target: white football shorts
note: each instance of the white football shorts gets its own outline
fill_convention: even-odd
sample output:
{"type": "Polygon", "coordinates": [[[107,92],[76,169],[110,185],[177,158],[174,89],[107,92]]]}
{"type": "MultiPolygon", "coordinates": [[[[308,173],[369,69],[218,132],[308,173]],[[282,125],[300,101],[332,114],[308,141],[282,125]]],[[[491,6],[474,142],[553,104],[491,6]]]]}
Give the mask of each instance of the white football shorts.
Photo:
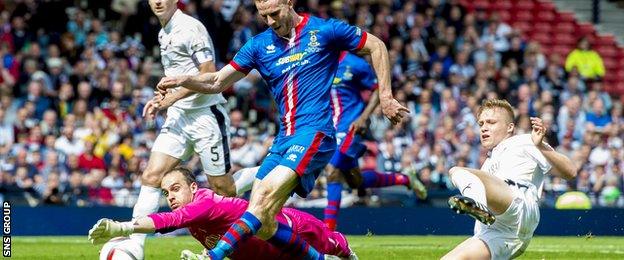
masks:
{"type": "Polygon", "coordinates": [[[529,182],[520,182],[522,183],[508,184],[514,193],[514,199],[505,213],[496,216],[496,221],[490,227],[478,221],[475,225],[475,233],[474,237],[478,238],[485,242],[489,249],[493,259],[511,259],[520,256],[527,248],[535,230],[539,224],[540,216],[538,201],[537,190],[535,186],[529,182]]]}
{"type": "Polygon", "coordinates": [[[167,118],[152,148],[152,152],[160,152],[182,160],[187,160],[194,152],[199,155],[204,171],[208,176],[221,176],[227,173],[231,169],[230,160],[230,153],[228,144],[229,136],[228,132],[230,121],[225,109],[220,103],[209,107],[199,109],[185,110],[175,107],[168,108],[167,113],[167,118]]]}

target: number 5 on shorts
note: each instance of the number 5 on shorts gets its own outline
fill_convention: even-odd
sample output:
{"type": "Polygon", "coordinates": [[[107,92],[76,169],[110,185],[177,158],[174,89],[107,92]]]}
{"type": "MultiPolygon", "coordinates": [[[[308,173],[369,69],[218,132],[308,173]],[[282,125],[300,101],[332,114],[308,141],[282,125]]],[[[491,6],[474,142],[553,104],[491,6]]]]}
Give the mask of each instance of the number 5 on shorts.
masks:
{"type": "Polygon", "coordinates": [[[219,159],[219,154],[217,150],[215,149],[219,148],[217,146],[213,146],[212,148],[211,146],[211,154],[215,155],[213,156],[216,156],[211,159],[214,163],[215,162],[219,161],[220,157],[219,159]]]}

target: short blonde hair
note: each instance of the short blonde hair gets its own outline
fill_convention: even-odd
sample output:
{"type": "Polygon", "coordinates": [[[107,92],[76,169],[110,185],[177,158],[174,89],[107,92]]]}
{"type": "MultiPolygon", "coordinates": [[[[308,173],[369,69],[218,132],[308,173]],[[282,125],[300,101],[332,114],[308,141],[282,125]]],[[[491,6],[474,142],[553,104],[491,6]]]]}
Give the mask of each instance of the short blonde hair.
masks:
{"type": "Polygon", "coordinates": [[[478,110],[477,115],[477,121],[480,116],[484,110],[489,109],[493,109],[497,108],[504,109],[506,112],[509,122],[509,123],[513,123],[514,121],[515,116],[514,115],[513,108],[510,103],[506,100],[498,99],[485,99],[487,100],[483,100],[481,105],[478,110]]]}

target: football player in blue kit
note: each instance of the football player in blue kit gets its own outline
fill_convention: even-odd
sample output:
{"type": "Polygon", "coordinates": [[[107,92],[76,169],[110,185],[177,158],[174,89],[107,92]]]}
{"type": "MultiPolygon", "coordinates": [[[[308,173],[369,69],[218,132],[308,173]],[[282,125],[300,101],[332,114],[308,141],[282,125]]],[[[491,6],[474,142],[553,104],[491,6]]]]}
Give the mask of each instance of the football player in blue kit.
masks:
{"type": "Polygon", "coordinates": [[[342,185],[341,179],[342,177],[351,188],[374,188],[402,185],[415,191],[417,197],[423,199],[427,197],[426,188],[418,179],[415,171],[409,171],[405,173],[382,173],[372,170],[367,170],[362,172],[358,164],[358,160],[366,150],[366,146],[362,142],[362,135],[366,130],[366,122],[379,103],[378,83],[373,70],[366,60],[346,51],[340,53],[338,69],[331,88],[331,105],[334,125],[336,129],[337,148],[326,169],[329,174],[327,181],[327,197],[328,203],[324,211],[324,221],[330,230],[336,230],[338,213],[340,208],[342,185]],[[373,91],[367,105],[363,99],[362,95],[363,91],[373,91]]]}
{"type": "Polygon", "coordinates": [[[387,48],[380,39],[357,28],[335,19],[326,20],[306,14],[295,13],[292,0],[254,0],[259,14],[271,28],[255,36],[242,47],[231,62],[216,73],[207,73],[196,76],[185,76],[163,77],[157,87],[162,91],[180,86],[201,93],[220,93],[245,76],[251,69],[257,69],[268,84],[279,109],[281,122],[279,132],[256,176],[248,208],[239,221],[235,222],[213,249],[208,252],[210,259],[222,259],[235,250],[237,242],[254,235],[290,252],[299,254],[305,259],[325,259],[329,257],[321,254],[293,232],[296,227],[276,223],[275,218],[292,192],[304,197],[312,190],[315,180],[336,151],[335,129],[333,124],[330,100],[331,85],[338,66],[338,59],[342,50],[371,55],[380,90],[380,103],[383,112],[390,121],[396,125],[409,111],[393,98],[390,82],[390,68],[387,48]]]}

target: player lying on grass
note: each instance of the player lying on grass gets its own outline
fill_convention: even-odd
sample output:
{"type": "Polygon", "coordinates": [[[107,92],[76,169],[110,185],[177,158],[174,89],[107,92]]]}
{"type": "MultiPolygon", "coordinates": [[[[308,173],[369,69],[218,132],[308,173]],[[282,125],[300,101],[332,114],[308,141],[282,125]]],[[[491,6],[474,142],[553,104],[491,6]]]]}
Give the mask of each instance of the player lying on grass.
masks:
{"type": "Polygon", "coordinates": [[[539,199],[542,192],[544,175],[551,170],[554,175],[567,179],[573,179],[576,175],[576,170],[571,160],[564,155],[557,152],[543,140],[547,129],[540,118],[531,117],[532,130],[531,134],[514,135],[514,115],[512,106],[505,100],[485,100],[477,113],[478,123],[480,127],[480,137],[482,146],[489,151],[488,156],[480,170],[461,167],[452,167],[448,173],[454,185],[460,190],[461,194],[450,198],[448,203],[455,212],[468,214],[479,221],[475,223],[475,234],[450,251],[443,259],[510,259],[521,255],[527,247],[539,222],[539,199]]]}
{"type": "MultiPolygon", "coordinates": [[[[201,243],[207,250],[213,248],[229,227],[237,221],[247,208],[248,202],[242,199],[224,197],[216,194],[209,189],[199,188],[192,173],[187,169],[179,167],[165,173],[161,183],[161,187],[169,205],[173,211],[157,213],[128,222],[119,222],[108,219],[100,219],[89,232],[88,239],[94,244],[101,244],[114,237],[125,236],[135,233],[164,233],[183,228],[189,228],[191,235],[201,243]]],[[[353,259],[358,259],[348,246],[348,242],[343,234],[331,231],[325,227],[324,223],[307,213],[289,208],[283,208],[276,217],[279,223],[290,226],[298,236],[304,239],[323,254],[353,259]]],[[[285,251],[277,249],[268,242],[255,237],[240,242],[239,249],[229,256],[232,259],[297,259],[302,257],[294,251],[285,251]]],[[[194,254],[185,249],[182,254],[183,259],[209,259],[206,255],[194,254]]]]}

